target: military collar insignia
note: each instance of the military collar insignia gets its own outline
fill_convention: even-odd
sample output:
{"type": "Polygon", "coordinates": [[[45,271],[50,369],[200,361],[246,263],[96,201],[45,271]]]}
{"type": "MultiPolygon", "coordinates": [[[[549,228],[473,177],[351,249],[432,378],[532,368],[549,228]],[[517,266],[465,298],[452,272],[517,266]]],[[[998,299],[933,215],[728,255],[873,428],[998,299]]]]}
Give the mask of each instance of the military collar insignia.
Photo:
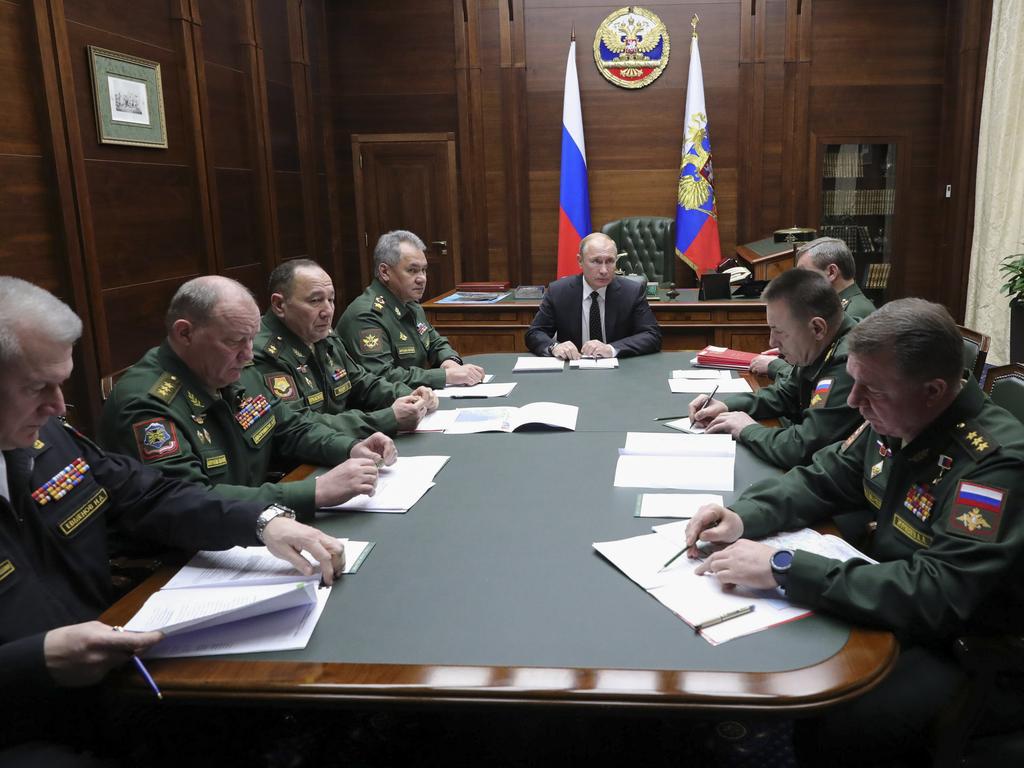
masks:
{"type": "Polygon", "coordinates": [[[178,376],[165,371],[157,380],[155,384],[149,389],[148,393],[168,404],[172,402],[180,391],[182,384],[178,376]]]}
{"type": "Polygon", "coordinates": [[[197,438],[201,444],[208,445],[212,445],[212,437],[208,431],[205,427],[199,426],[196,431],[197,438]]]}
{"type": "Polygon", "coordinates": [[[34,442],[32,447],[36,451],[41,451],[46,445],[46,443],[40,439],[37,438],[34,442]]]}
{"type": "Polygon", "coordinates": [[[846,298],[842,298],[841,301],[841,305],[843,310],[845,310],[848,306],[850,302],[850,300],[846,298]]]}
{"type": "Polygon", "coordinates": [[[396,316],[400,318],[401,316],[402,318],[402,312],[400,308],[396,306],[393,308],[396,316]]]}
{"type": "Polygon", "coordinates": [[[827,351],[824,357],[822,364],[823,366],[829,362],[833,355],[839,343],[839,339],[837,338],[832,342],[827,351]]]}
{"type": "Polygon", "coordinates": [[[399,334],[399,340],[402,341],[407,341],[408,337],[404,332],[400,331],[399,334]]]}
{"type": "Polygon", "coordinates": [[[84,458],[78,457],[38,488],[31,492],[32,499],[40,506],[44,506],[52,501],[58,501],[83,481],[90,468],[84,458]]]}
{"type": "Polygon", "coordinates": [[[186,398],[193,411],[198,412],[205,412],[209,407],[202,397],[189,389],[190,390],[186,390],[186,398]]]}
{"type": "Polygon", "coordinates": [[[373,311],[378,314],[382,313],[386,305],[386,299],[381,295],[379,295],[374,298],[372,306],[373,311]]]}
{"type": "Polygon", "coordinates": [[[280,352],[280,349],[278,345],[282,340],[280,336],[270,339],[264,348],[264,351],[271,356],[277,358],[280,352]]]}
{"type": "Polygon", "coordinates": [[[878,448],[879,455],[885,458],[892,458],[892,449],[881,439],[876,440],[878,448]]]}
{"type": "Polygon", "coordinates": [[[303,362],[307,354],[303,352],[293,347],[292,347],[291,351],[295,357],[299,362],[303,362]]]}

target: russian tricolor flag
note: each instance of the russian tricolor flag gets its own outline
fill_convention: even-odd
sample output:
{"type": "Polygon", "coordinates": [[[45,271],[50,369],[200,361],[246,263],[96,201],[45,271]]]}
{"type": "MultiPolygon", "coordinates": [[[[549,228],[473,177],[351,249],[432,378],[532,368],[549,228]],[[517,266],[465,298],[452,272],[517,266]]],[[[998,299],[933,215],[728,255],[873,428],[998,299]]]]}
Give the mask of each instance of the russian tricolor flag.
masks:
{"type": "Polygon", "coordinates": [[[1003,494],[1000,490],[964,481],[960,485],[959,492],[955,503],[970,506],[974,506],[994,512],[1001,512],[1003,503],[1003,494]]]}
{"type": "Polygon", "coordinates": [[[580,242],[591,230],[587,169],[578,80],[575,59],[576,44],[574,34],[571,40],[567,62],[564,91],[561,158],[557,278],[579,273],[578,251],[580,242]]]}
{"type": "Polygon", "coordinates": [[[708,122],[705,106],[702,71],[696,29],[694,28],[691,44],[685,114],[683,146],[677,192],[676,247],[677,255],[690,265],[699,276],[706,271],[714,270],[721,261],[721,257],[708,122]]]}

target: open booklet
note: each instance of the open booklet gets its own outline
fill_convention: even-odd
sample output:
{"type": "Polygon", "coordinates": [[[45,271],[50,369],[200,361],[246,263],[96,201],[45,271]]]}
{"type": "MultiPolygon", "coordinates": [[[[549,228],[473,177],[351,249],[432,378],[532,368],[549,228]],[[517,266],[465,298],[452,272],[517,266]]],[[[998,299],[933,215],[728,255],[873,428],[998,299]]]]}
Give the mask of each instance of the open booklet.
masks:
{"type": "Polygon", "coordinates": [[[658,488],[703,491],[732,491],[734,486],[735,444],[729,435],[695,435],[629,432],[624,446],[620,451],[613,483],[615,487],[658,488]]]}
{"type": "MultiPolygon", "coordinates": [[[[735,617],[701,629],[700,634],[714,645],[810,615],[813,611],[791,604],[780,589],[758,590],[741,587],[726,589],[713,576],[695,574],[700,560],[691,560],[685,553],[666,566],[680,551],[685,541],[686,521],[654,526],[655,533],[614,541],[593,543],[594,548],[627,576],[689,625],[695,626],[731,615],[735,617]]],[[[837,537],[821,535],[810,528],[762,539],[763,543],[776,548],[802,549],[834,559],[845,560],[857,557],[871,563],[876,562],[837,537]]]]}
{"type": "MultiPolygon", "coordinates": [[[[162,658],[301,649],[307,644],[331,593],[331,588],[321,587],[319,568],[314,576],[304,577],[289,564],[271,555],[265,547],[235,548],[226,551],[197,553],[162,589],[152,595],[124,627],[131,631],[160,630],[166,637],[146,652],[147,657],[162,658]]],[[[341,539],[346,548],[346,573],[355,573],[373,546],[373,542],[357,542],[341,539]]]]}
{"type": "Polygon", "coordinates": [[[578,406],[547,402],[537,402],[519,407],[494,407],[458,409],[458,414],[453,421],[445,430],[445,434],[468,434],[495,431],[512,432],[528,426],[553,428],[574,431],[579,411],[578,406]]]}

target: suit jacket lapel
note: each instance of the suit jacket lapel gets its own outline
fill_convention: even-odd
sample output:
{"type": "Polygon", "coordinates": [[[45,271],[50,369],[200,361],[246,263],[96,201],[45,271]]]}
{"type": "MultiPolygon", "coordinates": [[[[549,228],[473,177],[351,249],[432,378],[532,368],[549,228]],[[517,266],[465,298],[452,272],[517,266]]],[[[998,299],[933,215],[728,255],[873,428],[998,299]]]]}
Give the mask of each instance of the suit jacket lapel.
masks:
{"type": "Polygon", "coordinates": [[[572,340],[578,347],[582,345],[582,301],[583,279],[582,274],[574,276],[574,280],[570,283],[570,288],[572,303],[574,310],[569,313],[570,322],[569,327],[570,334],[567,340],[572,340]]]}
{"type": "Polygon", "coordinates": [[[610,339],[617,338],[615,331],[618,318],[621,288],[617,279],[613,279],[606,289],[605,300],[605,315],[604,320],[605,342],[611,344],[610,339]]]}

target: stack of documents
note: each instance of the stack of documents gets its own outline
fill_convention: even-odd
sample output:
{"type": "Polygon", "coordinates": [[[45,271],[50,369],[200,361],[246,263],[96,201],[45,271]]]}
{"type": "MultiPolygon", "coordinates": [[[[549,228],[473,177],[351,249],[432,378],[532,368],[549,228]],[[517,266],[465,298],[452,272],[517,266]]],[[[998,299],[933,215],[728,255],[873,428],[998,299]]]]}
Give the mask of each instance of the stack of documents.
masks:
{"type": "Polygon", "coordinates": [[[469,398],[507,397],[515,387],[516,383],[481,383],[476,385],[464,386],[453,386],[434,390],[435,395],[439,398],[469,398]]]}
{"type": "Polygon", "coordinates": [[[671,518],[692,518],[702,506],[709,504],[716,504],[720,506],[724,505],[723,496],[715,494],[642,494],[638,497],[634,517],[671,518]]]}
{"type": "MultiPolygon", "coordinates": [[[[318,588],[320,573],[318,564],[315,576],[303,577],[290,564],[271,555],[266,547],[236,548],[219,552],[199,552],[160,590],[149,598],[140,610],[124,627],[131,631],[160,630],[166,638],[146,652],[146,656],[161,658],[300,649],[306,646],[330,595],[331,588],[318,588]]],[[[355,573],[373,546],[373,542],[357,542],[341,539],[346,551],[346,573],[355,573]]]]}
{"type": "Polygon", "coordinates": [[[619,367],[619,363],[618,358],[612,357],[607,358],[582,358],[569,361],[570,368],[577,368],[583,370],[591,370],[614,369],[619,367]]]}
{"type": "Polygon", "coordinates": [[[433,479],[451,457],[445,456],[420,456],[418,457],[398,457],[393,465],[380,468],[376,487],[373,496],[361,494],[341,504],[324,509],[371,512],[396,513],[406,513],[434,484],[433,479]]]}
{"type": "MultiPolygon", "coordinates": [[[[594,548],[633,581],[691,626],[715,620],[731,613],[750,610],[735,617],[700,630],[700,634],[714,645],[809,615],[812,611],[790,605],[781,589],[760,590],[738,587],[725,589],[714,576],[695,574],[699,560],[692,560],[685,554],[677,559],[666,569],[665,564],[681,550],[684,543],[686,521],[655,526],[656,533],[615,541],[593,543],[594,548]]],[[[846,560],[854,557],[875,562],[842,540],[832,536],[823,536],[809,528],[793,533],[780,534],[762,541],[774,548],[804,549],[833,559],[846,560]]]]}
{"type": "Polygon", "coordinates": [[[728,380],[732,378],[732,374],[729,370],[709,369],[677,369],[672,371],[672,379],[679,379],[704,380],[728,380]]]}
{"type": "Polygon", "coordinates": [[[560,371],[564,371],[564,361],[559,358],[554,357],[520,356],[517,360],[512,372],[531,372],[560,371]]]}
{"type": "Polygon", "coordinates": [[[685,490],[714,491],[733,491],[734,485],[735,444],[730,435],[696,435],[629,432],[624,447],[620,451],[614,482],[615,487],[667,488],[685,490]]]}

